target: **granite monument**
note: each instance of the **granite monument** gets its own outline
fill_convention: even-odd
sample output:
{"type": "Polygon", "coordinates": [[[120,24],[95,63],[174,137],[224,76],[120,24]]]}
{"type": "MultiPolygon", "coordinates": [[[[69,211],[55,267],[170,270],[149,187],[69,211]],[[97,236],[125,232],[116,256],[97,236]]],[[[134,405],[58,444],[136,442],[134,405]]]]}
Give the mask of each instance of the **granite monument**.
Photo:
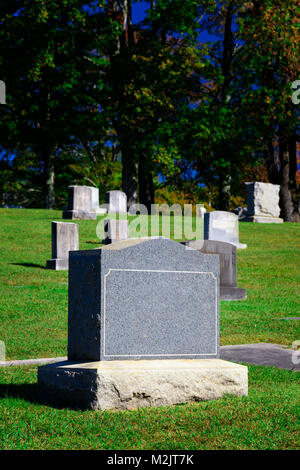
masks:
{"type": "Polygon", "coordinates": [[[219,256],[191,250],[166,238],[152,239],[137,239],[117,242],[98,249],[70,253],[68,339],[68,361],[40,367],[38,373],[39,394],[42,399],[53,404],[98,409],[129,409],[144,406],[156,406],[217,398],[229,393],[241,396],[247,394],[247,367],[219,360],[219,256]]]}
{"type": "Polygon", "coordinates": [[[279,217],[280,215],[279,198],[280,186],[268,183],[256,182],[246,183],[247,195],[247,207],[248,205],[247,217],[242,220],[246,222],[267,223],[283,223],[283,219],[279,217]]]}
{"type": "Polygon", "coordinates": [[[52,259],[48,260],[46,264],[46,269],[61,270],[68,270],[68,262],[69,252],[79,250],[79,245],[78,224],[74,223],[70,223],[60,222],[53,221],[51,225],[52,237],[52,259]]]}
{"type": "Polygon", "coordinates": [[[94,203],[92,199],[92,191],[98,188],[94,188],[87,186],[74,186],[76,185],[68,187],[69,193],[68,206],[63,212],[63,219],[89,219],[96,220],[96,211],[93,205],[94,203]]]}

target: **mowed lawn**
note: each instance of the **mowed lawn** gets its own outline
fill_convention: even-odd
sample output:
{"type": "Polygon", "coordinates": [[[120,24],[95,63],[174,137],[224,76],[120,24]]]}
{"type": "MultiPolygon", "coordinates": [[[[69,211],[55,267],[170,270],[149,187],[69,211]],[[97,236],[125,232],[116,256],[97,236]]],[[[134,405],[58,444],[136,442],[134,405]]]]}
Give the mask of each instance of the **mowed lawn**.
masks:
{"type": "MultiPolygon", "coordinates": [[[[67,349],[67,320],[68,272],[45,270],[46,260],[51,258],[51,220],[61,221],[61,211],[0,209],[0,312],[1,316],[0,339],[6,343],[6,359],[20,359],[65,356],[67,349]]],[[[288,223],[276,225],[240,223],[240,242],[248,244],[248,249],[238,250],[238,286],[247,288],[247,300],[235,302],[220,302],[220,340],[222,345],[269,342],[290,346],[294,340],[300,340],[299,321],[283,321],[282,318],[300,316],[300,225],[288,223]]],[[[101,218],[96,221],[79,221],[80,249],[92,249],[101,245],[95,231],[98,223],[101,229],[101,218]]]]}
{"type": "MultiPolygon", "coordinates": [[[[268,449],[299,449],[299,374],[269,367],[249,366],[249,397],[226,397],[217,401],[121,412],[95,412],[53,408],[42,405],[36,401],[37,367],[0,368],[0,449],[268,449]]],[[[45,269],[46,260],[51,258],[51,220],[61,221],[61,211],[0,209],[0,340],[6,343],[6,360],[64,356],[67,352],[67,272],[57,272],[45,269]]],[[[240,223],[240,242],[249,244],[247,250],[238,250],[238,286],[247,288],[248,300],[237,302],[220,302],[220,344],[240,344],[260,342],[270,342],[290,346],[295,341],[300,339],[299,322],[282,320],[282,318],[300,316],[299,286],[300,282],[300,225],[296,224],[271,225],[240,223]]],[[[96,233],[97,221],[79,221],[80,249],[91,249],[101,245],[96,233]]]]}

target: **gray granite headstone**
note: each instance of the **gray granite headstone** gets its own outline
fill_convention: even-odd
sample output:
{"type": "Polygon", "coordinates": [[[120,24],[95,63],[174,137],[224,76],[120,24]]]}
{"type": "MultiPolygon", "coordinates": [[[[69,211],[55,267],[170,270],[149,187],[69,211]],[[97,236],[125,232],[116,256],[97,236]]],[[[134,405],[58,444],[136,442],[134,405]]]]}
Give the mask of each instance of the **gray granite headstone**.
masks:
{"type": "Polygon", "coordinates": [[[98,249],[70,253],[69,264],[69,308],[68,331],[68,360],[73,361],[100,361],[146,359],[198,359],[219,357],[219,260],[218,256],[199,253],[171,240],[159,238],[155,239],[130,240],[116,243],[98,249]]]}
{"type": "Polygon", "coordinates": [[[186,246],[195,250],[205,253],[218,254],[220,261],[220,300],[241,300],[247,297],[246,289],[237,287],[237,249],[235,245],[229,243],[211,240],[190,240],[192,241],[181,242],[186,246]]]}
{"type": "Polygon", "coordinates": [[[241,244],[239,241],[239,235],[238,216],[230,212],[222,211],[213,211],[204,214],[204,239],[207,240],[223,241],[224,242],[234,244],[238,248],[245,248],[248,246],[245,244],[241,244]]]}
{"type": "Polygon", "coordinates": [[[113,243],[124,240],[128,240],[129,236],[128,220],[104,220],[104,232],[106,236],[104,240],[103,241],[104,244],[108,244],[113,243]]]}
{"type": "Polygon", "coordinates": [[[282,223],[283,219],[278,216],[280,215],[279,198],[280,186],[268,183],[258,182],[246,182],[247,196],[247,204],[248,210],[247,217],[242,221],[261,223],[282,223]]]}
{"type": "Polygon", "coordinates": [[[92,197],[92,190],[98,189],[93,187],[85,186],[74,186],[68,186],[69,194],[68,207],[64,210],[63,215],[63,219],[96,219],[96,211],[93,205],[95,202],[95,191],[92,197]]]}
{"type": "Polygon", "coordinates": [[[114,191],[108,191],[106,194],[106,204],[108,204],[108,212],[111,213],[127,213],[127,197],[125,193],[121,191],[117,190],[112,190],[114,191]]]}
{"type": "Polygon", "coordinates": [[[79,250],[79,245],[78,224],[74,223],[57,222],[53,221],[51,225],[52,235],[52,259],[48,260],[46,266],[47,269],[62,270],[68,270],[68,263],[69,251],[74,251],[79,250]]]}

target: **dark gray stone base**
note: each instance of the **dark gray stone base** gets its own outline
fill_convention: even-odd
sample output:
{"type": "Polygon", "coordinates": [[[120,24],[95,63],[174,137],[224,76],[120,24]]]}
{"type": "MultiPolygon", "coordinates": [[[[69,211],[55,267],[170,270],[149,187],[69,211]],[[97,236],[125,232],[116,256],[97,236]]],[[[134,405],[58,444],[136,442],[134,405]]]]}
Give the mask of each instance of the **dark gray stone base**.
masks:
{"type": "Polygon", "coordinates": [[[62,215],[63,219],[69,219],[73,220],[75,219],[90,220],[96,220],[96,212],[89,212],[77,210],[64,210],[62,215]]]}
{"type": "Polygon", "coordinates": [[[51,260],[47,260],[46,267],[46,269],[59,270],[68,270],[68,259],[49,259],[51,260]]]}
{"type": "Polygon", "coordinates": [[[238,300],[243,300],[247,298],[247,293],[246,289],[242,288],[232,287],[226,287],[220,286],[220,300],[225,300],[229,301],[238,300]]]}

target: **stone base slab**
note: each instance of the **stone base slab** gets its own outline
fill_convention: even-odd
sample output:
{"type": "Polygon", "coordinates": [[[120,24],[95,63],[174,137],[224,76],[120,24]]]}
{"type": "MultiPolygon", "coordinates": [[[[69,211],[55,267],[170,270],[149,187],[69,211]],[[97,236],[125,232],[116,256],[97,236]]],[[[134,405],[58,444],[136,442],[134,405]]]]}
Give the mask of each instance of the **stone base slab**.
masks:
{"type": "Polygon", "coordinates": [[[70,219],[74,220],[78,219],[87,220],[96,220],[96,210],[95,212],[91,212],[78,210],[64,210],[62,215],[63,219],[70,219]]]}
{"type": "Polygon", "coordinates": [[[263,223],[283,223],[283,219],[281,218],[274,217],[270,216],[265,216],[255,215],[253,216],[249,216],[243,219],[242,218],[242,222],[246,222],[263,223]]]}
{"type": "Polygon", "coordinates": [[[225,287],[221,286],[220,289],[220,300],[226,300],[230,301],[235,300],[243,300],[247,298],[247,293],[246,289],[242,288],[232,287],[225,287]]]}
{"type": "Polygon", "coordinates": [[[143,407],[170,405],[216,399],[228,394],[243,396],[248,394],[248,368],[244,366],[218,359],[195,359],[187,360],[183,359],[171,360],[109,361],[82,363],[65,361],[38,367],[38,382],[39,398],[43,401],[55,406],[63,406],[104,410],[109,409],[132,409],[143,407]]]}
{"type": "Polygon", "coordinates": [[[47,260],[46,265],[46,269],[61,270],[68,270],[68,259],[60,259],[56,258],[58,259],[53,259],[47,260]]]}

